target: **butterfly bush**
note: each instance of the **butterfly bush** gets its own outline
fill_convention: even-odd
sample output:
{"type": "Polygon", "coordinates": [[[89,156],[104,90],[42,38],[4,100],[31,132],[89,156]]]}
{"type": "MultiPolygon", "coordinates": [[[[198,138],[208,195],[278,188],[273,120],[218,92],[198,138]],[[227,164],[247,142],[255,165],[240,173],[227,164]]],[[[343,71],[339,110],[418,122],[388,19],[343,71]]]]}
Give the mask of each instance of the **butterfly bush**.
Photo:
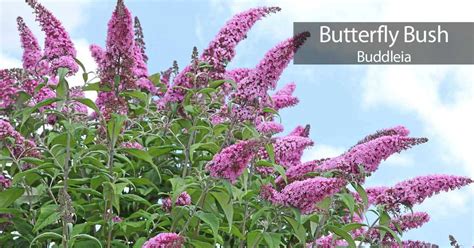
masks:
{"type": "Polygon", "coordinates": [[[395,154],[427,142],[427,138],[412,136],[407,128],[400,125],[379,130],[366,136],[340,155],[326,158],[305,160],[304,151],[318,143],[310,137],[310,125],[299,125],[286,130],[277,111],[298,105],[295,82],[279,86],[278,80],[300,47],[304,46],[309,33],[304,32],[278,43],[250,68],[228,66],[236,54],[236,48],[257,21],[281,10],[277,7],[257,7],[237,14],[228,21],[204,50],[193,49],[190,62],[180,69],[176,60],[158,73],[150,73],[148,65],[153,58],[147,54],[144,31],[138,17],[133,15],[122,0],[118,0],[107,26],[105,45],[91,44],[89,50],[97,65],[97,72],[88,71],[76,56],[74,44],[58,18],[37,0],[27,0],[46,37],[42,46],[21,16],[16,19],[22,51],[22,68],[0,69],[0,247],[143,247],[147,248],[214,247],[353,247],[357,245],[379,247],[437,247],[427,242],[401,239],[402,234],[421,227],[431,219],[428,213],[412,211],[414,207],[439,193],[469,186],[474,181],[466,176],[444,175],[419,176],[391,185],[365,187],[364,182],[378,170],[384,170],[383,161],[395,154]],[[96,99],[88,99],[88,91],[98,94],[96,99]],[[79,73],[83,81],[70,77],[79,73]],[[375,220],[366,214],[376,214],[375,220]]]}

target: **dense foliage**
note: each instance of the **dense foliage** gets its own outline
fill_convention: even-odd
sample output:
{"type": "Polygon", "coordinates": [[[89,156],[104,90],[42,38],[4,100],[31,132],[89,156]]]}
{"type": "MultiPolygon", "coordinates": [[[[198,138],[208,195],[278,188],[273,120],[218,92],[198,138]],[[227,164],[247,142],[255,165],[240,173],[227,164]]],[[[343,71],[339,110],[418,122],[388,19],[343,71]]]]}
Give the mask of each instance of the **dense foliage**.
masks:
{"type": "Polygon", "coordinates": [[[0,70],[0,247],[313,247],[355,246],[359,243],[397,247],[431,247],[428,243],[417,241],[401,241],[400,235],[410,229],[419,227],[430,219],[427,213],[410,211],[412,206],[439,192],[451,190],[472,183],[471,179],[458,176],[435,175],[418,177],[391,186],[363,189],[364,179],[378,169],[380,163],[391,155],[427,141],[427,139],[410,137],[407,128],[400,126],[381,130],[363,139],[340,156],[314,161],[301,161],[304,149],[314,144],[309,136],[309,126],[299,126],[285,136],[274,136],[284,131],[277,111],[297,104],[298,99],[292,95],[296,85],[290,83],[271,95],[281,74],[309,34],[303,33],[282,42],[269,51],[254,68],[227,69],[226,65],[235,55],[235,48],[255,22],[267,15],[279,11],[277,7],[252,9],[234,16],[200,55],[195,48],[190,64],[180,71],[176,63],[161,73],[148,75],[143,33],[138,18],[134,18],[123,2],[119,0],[111,18],[105,48],[91,44],[91,52],[98,65],[98,72],[88,72],[76,57],[76,52],[67,32],[49,10],[34,0],[27,0],[47,37],[43,49],[21,17],[17,19],[23,50],[23,68],[0,70]],[[68,77],[82,72],[84,84],[80,87],[69,87],[68,77]],[[84,97],[84,91],[96,91],[99,95],[95,101],[84,97]]]}

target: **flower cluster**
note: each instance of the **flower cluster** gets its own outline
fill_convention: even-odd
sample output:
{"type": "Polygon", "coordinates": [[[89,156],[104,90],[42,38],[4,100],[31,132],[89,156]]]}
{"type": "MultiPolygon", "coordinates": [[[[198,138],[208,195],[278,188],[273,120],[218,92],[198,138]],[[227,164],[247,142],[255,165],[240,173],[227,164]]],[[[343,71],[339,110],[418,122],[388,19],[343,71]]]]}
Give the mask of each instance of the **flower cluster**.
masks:
{"type": "Polygon", "coordinates": [[[142,248],[181,248],[184,243],[184,238],[179,235],[180,234],[172,233],[161,233],[156,236],[150,239],[143,244],[142,248]]]}
{"type": "Polygon", "coordinates": [[[121,147],[124,148],[130,148],[142,150],[145,148],[138,142],[134,141],[131,141],[127,142],[121,143],[121,147]]]}
{"type": "Polygon", "coordinates": [[[335,178],[314,177],[309,179],[294,182],[287,185],[279,192],[274,189],[269,185],[262,187],[261,196],[265,199],[270,201],[275,204],[291,206],[299,209],[302,213],[307,214],[312,213],[315,209],[315,204],[327,197],[337,193],[346,183],[344,180],[335,178]]]}
{"type": "Polygon", "coordinates": [[[271,96],[272,104],[273,109],[278,110],[288,107],[294,106],[298,104],[299,100],[298,98],[292,95],[296,87],[295,83],[290,83],[286,85],[281,89],[271,96]]]}
{"type": "MultiPolygon", "coordinates": [[[[287,168],[299,165],[301,162],[301,158],[305,149],[313,145],[314,143],[310,138],[298,136],[288,135],[288,136],[277,138],[274,143],[275,162],[287,168]]],[[[265,158],[269,158],[267,153],[263,148],[259,152],[260,157],[265,158]]]]}
{"type": "MultiPolygon", "coordinates": [[[[181,193],[176,200],[175,203],[176,206],[186,206],[191,205],[191,196],[185,191],[181,193]]],[[[162,207],[164,211],[169,212],[171,211],[172,207],[172,202],[170,197],[168,197],[163,199],[162,200],[162,207]]]]}
{"type": "Polygon", "coordinates": [[[261,122],[261,123],[256,126],[258,127],[256,127],[259,132],[263,134],[270,134],[279,133],[283,131],[283,129],[284,129],[282,124],[275,122],[261,122]]]}
{"type": "Polygon", "coordinates": [[[3,189],[11,187],[12,182],[10,178],[6,177],[4,174],[0,174],[0,189],[3,189]]]}
{"type": "Polygon", "coordinates": [[[254,147],[257,142],[253,140],[248,140],[246,141],[241,141],[225,148],[219,153],[215,155],[211,161],[207,164],[206,168],[210,173],[213,177],[226,179],[234,182],[243,172],[255,154],[254,147]]]}
{"type": "Polygon", "coordinates": [[[26,24],[24,23],[23,18],[19,17],[17,19],[18,29],[20,33],[20,39],[23,50],[23,55],[22,59],[23,63],[23,69],[36,76],[42,76],[47,74],[49,65],[47,61],[42,59],[43,55],[40,47],[38,42],[36,38],[26,24]]]}
{"type": "MultiPolygon", "coordinates": [[[[40,157],[40,154],[38,150],[34,141],[26,139],[18,132],[14,128],[9,122],[0,119],[0,139],[9,150],[12,156],[18,159],[24,157],[40,157]]],[[[23,170],[28,168],[32,165],[27,164],[23,165],[23,170]]]]}
{"type": "Polygon", "coordinates": [[[11,105],[15,103],[18,90],[18,89],[15,85],[15,80],[7,69],[4,69],[0,70],[0,108],[7,108],[11,106],[11,105]]]}

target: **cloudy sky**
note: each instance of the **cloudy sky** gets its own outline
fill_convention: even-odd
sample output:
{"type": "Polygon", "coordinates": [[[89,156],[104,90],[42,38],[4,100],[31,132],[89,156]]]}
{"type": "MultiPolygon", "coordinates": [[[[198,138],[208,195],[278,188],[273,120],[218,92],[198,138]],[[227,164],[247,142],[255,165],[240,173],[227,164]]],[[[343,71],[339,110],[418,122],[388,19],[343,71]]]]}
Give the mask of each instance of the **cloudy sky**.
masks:
{"type": "MultiPolygon", "coordinates": [[[[428,137],[430,142],[389,158],[368,181],[368,185],[389,185],[418,175],[435,174],[449,174],[474,176],[474,158],[472,154],[474,135],[474,65],[459,66],[383,65],[290,65],[282,77],[279,85],[292,81],[297,83],[296,95],[300,96],[301,104],[282,113],[283,121],[288,130],[299,124],[312,124],[311,136],[316,142],[316,146],[305,154],[305,159],[310,159],[338,155],[367,134],[379,129],[396,125],[405,125],[412,131],[412,135],[428,137]]],[[[293,21],[349,22],[364,21],[380,22],[384,21],[473,22],[472,10],[474,6],[473,1],[323,1],[319,0],[297,1],[212,1],[130,0],[126,2],[133,14],[139,16],[144,29],[151,73],[168,68],[175,59],[183,66],[188,62],[193,46],[203,49],[223,24],[234,14],[251,7],[264,5],[281,7],[282,11],[260,21],[238,47],[237,56],[229,67],[253,67],[266,51],[282,40],[292,35],[293,21]]],[[[437,195],[414,209],[429,212],[433,219],[421,229],[411,231],[402,238],[430,241],[445,247],[449,246],[448,235],[453,234],[463,245],[474,246],[474,186],[461,190],[437,195]]],[[[79,59],[92,71],[95,66],[88,52],[88,45],[92,43],[104,45],[108,20],[115,4],[113,0],[92,1],[88,0],[42,0],[62,21],[75,41],[79,59]]],[[[20,65],[21,52],[15,21],[21,15],[38,36],[43,39],[28,6],[19,0],[0,0],[0,68],[6,68],[20,65]]]]}

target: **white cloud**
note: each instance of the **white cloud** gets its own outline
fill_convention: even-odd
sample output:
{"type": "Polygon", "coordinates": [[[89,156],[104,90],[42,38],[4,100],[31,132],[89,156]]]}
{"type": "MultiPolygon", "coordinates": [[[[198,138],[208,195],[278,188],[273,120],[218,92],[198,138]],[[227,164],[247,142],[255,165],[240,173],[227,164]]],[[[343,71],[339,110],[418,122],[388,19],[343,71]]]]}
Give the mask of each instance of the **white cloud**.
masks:
{"type": "Polygon", "coordinates": [[[427,211],[430,215],[431,219],[436,220],[440,220],[445,219],[452,218],[466,214],[471,210],[468,204],[470,199],[466,197],[467,189],[458,190],[449,192],[444,192],[427,199],[421,204],[414,207],[414,211],[427,211]]]}
{"type": "Polygon", "coordinates": [[[384,165],[398,167],[409,167],[413,165],[414,165],[414,161],[413,157],[407,154],[397,153],[388,158],[384,163],[384,165]]]}
{"type": "MultiPolygon", "coordinates": [[[[13,52],[21,47],[20,45],[17,28],[16,19],[19,16],[23,17],[26,23],[33,31],[36,34],[39,41],[43,41],[44,35],[36,21],[35,23],[33,11],[30,6],[23,1],[13,0],[0,0],[0,30],[2,35],[0,37],[0,51],[3,53],[13,52]]],[[[61,21],[65,28],[74,37],[74,31],[76,30],[84,24],[88,17],[87,10],[92,2],[92,0],[64,0],[60,1],[56,0],[41,0],[40,2],[50,10],[61,21]]]]}
{"type": "Polygon", "coordinates": [[[316,144],[315,146],[305,151],[302,160],[303,162],[320,159],[326,158],[330,158],[335,157],[345,152],[346,149],[345,149],[341,147],[337,147],[329,145],[321,144],[316,144]]]}

